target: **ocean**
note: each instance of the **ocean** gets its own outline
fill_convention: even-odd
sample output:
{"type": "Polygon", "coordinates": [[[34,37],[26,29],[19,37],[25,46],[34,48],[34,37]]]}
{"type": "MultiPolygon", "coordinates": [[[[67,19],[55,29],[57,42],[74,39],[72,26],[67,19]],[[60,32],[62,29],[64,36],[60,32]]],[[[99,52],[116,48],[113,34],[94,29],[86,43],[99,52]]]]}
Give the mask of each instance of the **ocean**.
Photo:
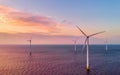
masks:
{"type": "Polygon", "coordinates": [[[120,75],[120,45],[108,45],[108,49],[106,52],[105,47],[105,45],[90,45],[89,53],[90,65],[90,70],[88,73],[86,70],[86,50],[82,50],[82,46],[81,45],[77,45],[77,51],[75,54],[74,49],[74,45],[32,45],[32,53],[33,54],[29,55],[29,45],[0,45],[0,75],[120,75]]]}

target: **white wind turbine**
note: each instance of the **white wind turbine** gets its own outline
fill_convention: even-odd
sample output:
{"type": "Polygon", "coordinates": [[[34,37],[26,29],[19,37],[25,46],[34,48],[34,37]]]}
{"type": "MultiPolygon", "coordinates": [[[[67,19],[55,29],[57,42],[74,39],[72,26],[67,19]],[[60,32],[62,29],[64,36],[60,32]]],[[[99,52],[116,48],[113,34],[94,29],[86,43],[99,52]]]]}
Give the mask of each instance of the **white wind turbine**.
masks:
{"type": "Polygon", "coordinates": [[[74,51],[76,54],[77,48],[76,46],[77,40],[73,40],[74,44],[74,51]]]}
{"type": "Polygon", "coordinates": [[[105,42],[106,46],[106,52],[108,49],[108,44],[107,46],[108,43],[107,38],[105,42]]]}
{"type": "Polygon", "coordinates": [[[87,53],[86,58],[86,63],[87,61],[86,66],[86,70],[89,71],[90,70],[89,63],[89,38],[95,35],[106,32],[104,31],[103,31],[89,35],[85,34],[78,26],[76,26],[80,31],[86,38],[85,40],[85,44],[83,48],[86,46],[86,55],[87,53]]]}

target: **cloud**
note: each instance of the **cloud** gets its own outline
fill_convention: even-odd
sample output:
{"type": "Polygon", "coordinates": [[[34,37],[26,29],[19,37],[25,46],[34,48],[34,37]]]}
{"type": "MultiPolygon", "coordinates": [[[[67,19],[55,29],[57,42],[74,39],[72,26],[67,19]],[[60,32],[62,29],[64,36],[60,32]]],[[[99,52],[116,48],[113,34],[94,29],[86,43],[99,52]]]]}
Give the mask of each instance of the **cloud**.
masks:
{"type": "Polygon", "coordinates": [[[71,23],[69,21],[65,20],[63,20],[62,24],[61,22],[57,22],[54,18],[36,14],[26,12],[18,10],[18,9],[13,8],[5,6],[0,5],[0,26],[1,24],[0,28],[0,32],[7,33],[43,33],[47,35],[56,35],[71,36],[77,36],[75,35],[79,34],[76,30],[75,26],[70,25],[71,23]]]}
{"type": "Polygon", "coordinates": [[[36,25],[40,25],[53,26],[58,24],[51,19],[51,18],[43,16],[30,14],[21,12],[12,12],[10,13],[9,13],[7,17],[12,20],[15,20],[28,23],[35,23],[36,25]]]}
{"type": "Polygon", "coordinates": [[[70,24],[70,25],[74,23],[71,22],[66,20],[62,20],[61,23],[62,24],[68,24],[66,25],[70,24]]]}
{"type": "Polygon", "coordinates": [[[13,31],[13,28],[16,30],[13,32],[24,32],[25,30],[25,34],[27,32],[43,32],[48,34],[49,33],[55,33],[60,32],[60,29],[58,27],[59,23],[56,22],[51,18],[45,16],[37,15],[29,13],[24,12],[22,11],[16,10],[16,9],[4,6],[0,6],[0,18],[1,16],[0,20],[0,24],[3,26],[0,26],[5,28],[4,31],[5,32],[11,29],[12,29],[11,31],[13,31]],[[7,28],[8,27],[10,28],[7,28]]]}
{"type": "Polygon", "coordinates": [[[9,7],[0,5],[0,13],[5,14],[12,12],[16,12],[17,10],[14,9],[9,7]]]}

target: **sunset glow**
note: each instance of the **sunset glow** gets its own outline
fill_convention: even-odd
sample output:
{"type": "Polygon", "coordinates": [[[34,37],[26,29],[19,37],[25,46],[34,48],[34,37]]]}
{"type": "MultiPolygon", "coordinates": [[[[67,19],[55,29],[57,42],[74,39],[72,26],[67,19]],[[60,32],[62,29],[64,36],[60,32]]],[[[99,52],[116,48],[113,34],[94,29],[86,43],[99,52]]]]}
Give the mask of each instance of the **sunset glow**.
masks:
{"type": "MultiPolygon", "coordinates": [[[[48,7],[49,5],[42,7],[47,9],[39,9],[37,13],[36,12],[38,8],[34,7],[31,8],[35,8],[30,10],[32,11],[24,10],[27,9],[23,3],[23,6],[19,4],[14,0],[13,1],[13,3],[17,3],[12,5],[13,4],[9,0],[3,1],[1,0],[0,3],[0,40],[2,41],[1,44],[15,43],[19,44],[25,44],[25,41],[23,41],[27,39],[32,35],[38,35],[34,37],[36,37],[36,40],[41,40],[37,42],[34,43],[41,44],[53,44],[53,42],[49,40],[53,40],[53,38],[56,38],[57,44],[64,44],[64,42],[61,43],[59,40],[62,39],[62,41],[65,40],[65,44],[70,44],[73,42],[67,42],[84,35],[82,35],[78,30],[77,31],[76,25],[80,26],[86,33],[91,34],[97,31],[105,30],[108,31],[108,32],[103,35],[100,35],[93,38],[100,39],[94,42],[95,43],[103,43],[101,42],[97,42],[107,38],[105,37],[109,38],[108,37],[114,40],[113,43],[120,43],[115,41],[118,41],[119,33],[118,24],[120,24],[120,23],[115,24],[113,23],[117,21],[112,20],[110,24],[109,21],[110,23],[109,19],[105,21],[102,20],[101,21],[99,16],[94,19],[95,15],[94,16],[92,12],[93,17],[90,20],[89,18],[91,17],[89,13],[87,17],[86,15],[84,16],[81,14],[83,14],[82,12],[79,14],[78,13],[74,11],[73,13],[77,13],[78,14],[73,14],[69,13],[63,9],[62,11],[62,7],[60,7],[61,11],[66,13],[62,13],[58,15],[57,13],[55,14],[57,11],[53,10],[54,11],[50,16],[49,10],[50,12],[52,11],[45,7],[48,7]],[[14,37],[18,37],[18,35],[22,37],[17,38],[15,42],[8,41],[8,39],[4,39],[4,37],[5,36],[9,38],[11,38],[11,36],[13,36],[12,39],[15,39],[14,37]],[[46,39],[40,38],[43,37],[45,36],[49,37],[46,39]],[[20,42],[19,38],[21,38],[22,42],[20,42]],[[69,39],[67,40],[66,41],[66,36],[69,39]],[[71,16],[67,17],[68,15],[72,15],[71,16]],[[80,15],[79,17],[75,15],[79,15],[80,15]],[[25,9],[21,9],[24,8],[26,8],[25,9]],[[113,25],[117,24],[116,25],[116,26],[113,25]],[[111,33],[114,32],[114,34],[111,33]],[[44,11],[44,15],[43,13],[44,11]],[[4,36],[2,35],[4,34],[4,36]],[[42,39],[42,43],[41,41],[42,39]],[[16,5],[17,4],[19,5],[16,5]],[[40,37],[37,37],[38,36],[40,37]],[[46,41],[47,40],[49,41],[46,41]]],[[[96,13],[96,15],[101,14],[96,10],[91,9],[91,10],[84,10],[84,12],[87,11],[89,11],[90,14],[91,13],[91,11],[96,11],[96,13]]],[[[71,5],[71,11],[75,10],[71,5]]],[[[81,10],[83,9],[78,10],[76,7],[76,11],[83,11],[81,10]]],[[[28,8],[32,7],[29,4],[27,5],[29,6],[28,8]]],[[[43,2],[44,4],[44,1],[40,1],[43,2]]],[[[41,7],[43,6],[38,6],[41,7]]],[[[77,6],[80,7],[82,6],[77,6]]],[[[82,7],[85,8],[87,7],[82,7]]],[[[22,2],[21,0],[20,2],[22,2]]],[[[38,5],[37,3],[36,5],[38,5]]],[[[106,19],[105,17],[104,19],[106,19]]],[[[83,2],[84,4],[84,1],[83,2]]],[[[57,5],[57,2],[56,3],[57,5]]],[[[104,10],[103,11],[104,13],[104,10]]]]}

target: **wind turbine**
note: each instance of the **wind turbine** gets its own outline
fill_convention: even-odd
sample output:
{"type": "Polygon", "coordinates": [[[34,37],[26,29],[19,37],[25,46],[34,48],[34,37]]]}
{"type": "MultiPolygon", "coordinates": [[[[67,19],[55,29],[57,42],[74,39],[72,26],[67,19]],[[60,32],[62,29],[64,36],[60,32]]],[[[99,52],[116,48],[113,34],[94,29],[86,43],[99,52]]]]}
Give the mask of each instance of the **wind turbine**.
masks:
{"type": "Polygon", "coordinates": [[[32,48],[31,50],[32,42],[32,38],[31,36],[30,40],[26,40],[29,41],[29,55],[32,55],[32,48]]]}
{"type": "Polygon", "coordinates": [[[76,46],[77,40],[73,40],[74,44],[74,51],[76,54],[77,48],[76,46]]]}
{"type": "Polygon", "coordinates": [[[108,42],[106,38],[105,44],[106,42],[106,52],[108,49],[108,44],[107,46],[108,42]]]}
{"type": "Polygon", "coordinates": [[[85,34],[78,26],[76,26],[80,31],[86,38],[85,40],[85,44],[83,48],[86,46],[86,55],[87,53],[86,58],[86,70],[89,71],[90,70],[89,63],[89,38],[98,34],[106,32],[104,31],[99,32],[89,35],[85,34]]]}

